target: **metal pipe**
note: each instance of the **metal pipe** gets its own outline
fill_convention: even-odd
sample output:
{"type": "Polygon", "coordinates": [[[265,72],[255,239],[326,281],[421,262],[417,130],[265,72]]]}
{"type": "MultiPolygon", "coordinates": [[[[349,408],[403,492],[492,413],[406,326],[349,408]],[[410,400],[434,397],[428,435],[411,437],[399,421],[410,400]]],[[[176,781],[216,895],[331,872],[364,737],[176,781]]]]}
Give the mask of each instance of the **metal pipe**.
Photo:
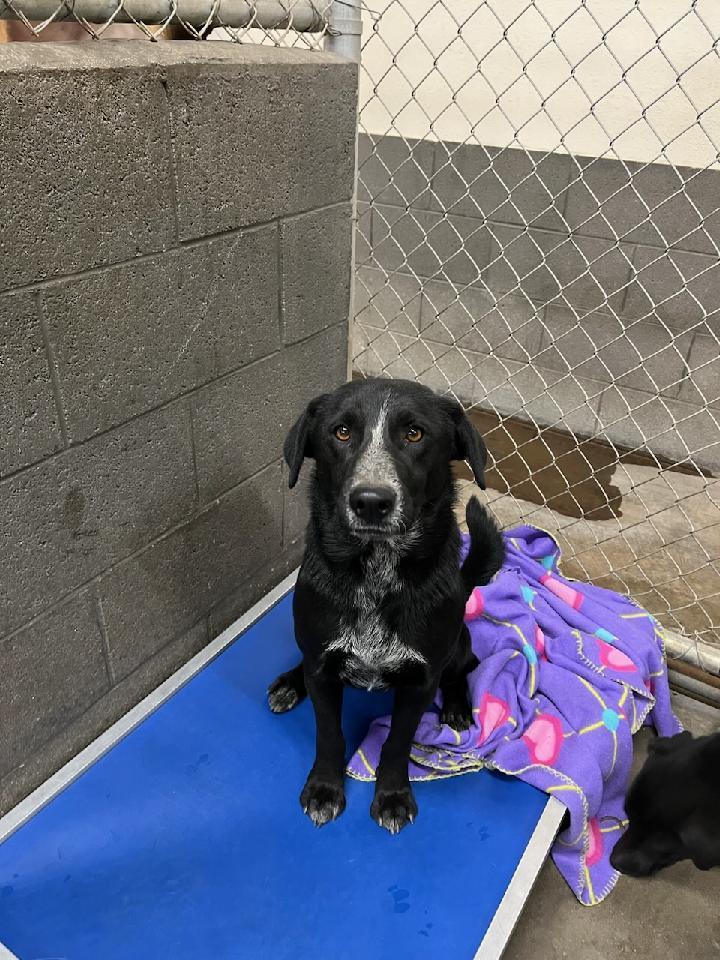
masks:
{"type": "Polygon", "coordinates": [[[720,699],[720,677],[715,676],[682,661],[668,658],[667,662],[669,670],[702,684],[715,690],[717,698],[720,699]]]}
{"type": "Polygon", "coordinates": [[[696,639],[694,641],[686,636],[666,628],[664,633],[666,658],[676,660],[688,664],[704,674],[720,677],[720,648],[696,639]]]}
{"type": "MultiPolygon", "coordinates": [[[[124,23],[138,21],[146,23],[163,23],[172,19],[198,27],[212,28],[223,25],[234,28],[257,26],[267,29],[290,28],[299,32],[322,32],[327,23],[327,2],[314,0],[192,0],[125,0],[121,3],[117,0],[63,0],[65,12],[54,16],[58,7],[57,0],[20,0],[17,7],[30,22],[42,22],[53,17],[57,21],[73,19],[93,24],[103,24],[111,21],[124,23]]],[[[0,0],[0,20],[18,19],[13,10],[0,0]]]]}
{"type": "Polygon", "coordinates": [[[671,689],[712,707],[720,708],[720,692],[713,686],[673,669],[669,666],[668,674],[671,689]]]}

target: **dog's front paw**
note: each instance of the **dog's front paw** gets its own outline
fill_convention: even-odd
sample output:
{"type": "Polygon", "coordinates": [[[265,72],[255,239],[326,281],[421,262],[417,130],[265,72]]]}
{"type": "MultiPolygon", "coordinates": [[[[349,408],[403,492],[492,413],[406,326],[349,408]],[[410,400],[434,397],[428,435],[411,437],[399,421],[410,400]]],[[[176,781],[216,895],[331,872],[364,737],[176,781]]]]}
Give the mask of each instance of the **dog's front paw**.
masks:
{"type": "Polygon", "coordinates": [[[343,784],[327,781],[315,776],[311,773],[300,796],[300,802],[304,812],[316,826],[320,827],[337,818],[345,810],[345,798],[343,784]]]}
{"type": "Polygon", "coordinates": [[[292,710],[305,697],[306,692],[301,671],[295,669],[281,675],[268,687],[267,698],[270,709],[273,713],[280,714],[292,710]]]}
{"type": "Polygon", "coordinates": [[[409,823],[413,822],[417,814],[418,810],[410,785],[397,790],[387,790],[379,789],[376,793],[370,811],[372,817],[378,825],[386,829],[392,834],[397,834],[409,823]]]}
{"type": "Polygon", "coordinates": [[[467,730],[471,727],[473,721],[471,708],[467,696],[464,692],[457,696],[450,697],[444,696],[443,701],[443,705],[440,716],[441,723],[446,724],[454,730],[460,732],[467,730]]]}

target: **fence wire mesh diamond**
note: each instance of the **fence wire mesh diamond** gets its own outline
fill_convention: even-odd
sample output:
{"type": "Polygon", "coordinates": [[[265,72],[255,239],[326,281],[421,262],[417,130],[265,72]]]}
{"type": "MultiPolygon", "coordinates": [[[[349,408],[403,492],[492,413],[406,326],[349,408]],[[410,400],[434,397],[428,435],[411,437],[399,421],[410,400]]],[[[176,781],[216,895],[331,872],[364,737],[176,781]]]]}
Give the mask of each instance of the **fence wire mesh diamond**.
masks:
{"type": "Polygon", "coordinates": [[[377,0],[365,6],[361,72],[353,366],[356,375],[407,376],[453,394],[472,411],[494,458],[489,504],[507,527],[523,520],[558,534],[567,574],[630,593],[665,625],[688,636],[688,654],[714,673],[720,664],[720,434],[720,247],[720,73],[718,59],[720,8],[711,2],[651,0],[411,0],[377,0]]]}

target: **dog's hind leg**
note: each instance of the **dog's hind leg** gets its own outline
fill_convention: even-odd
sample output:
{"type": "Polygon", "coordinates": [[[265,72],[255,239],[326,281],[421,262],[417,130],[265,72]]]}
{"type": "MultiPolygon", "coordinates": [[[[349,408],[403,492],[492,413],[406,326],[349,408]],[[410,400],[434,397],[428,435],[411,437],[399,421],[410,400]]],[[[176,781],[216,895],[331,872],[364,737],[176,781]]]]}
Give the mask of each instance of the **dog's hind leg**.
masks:
{"type": "Polygon", "coordinates": [[[456,655],[443,672],[440,682],[443,703],[440,718],[442,722],[457,731],[467,730],[472,724],[472,712],[468,693],[467,676],[479,663],[472,652],[469,632],[467,626],[463,624],[456,655]]]}
{"type": "Polygon", "coordinates": [[[279,676],[268,688],[267,697],[270,708],[276,714],[287,712],[299,704],[307,695],[302,661],[297,666],[279,676]]]}

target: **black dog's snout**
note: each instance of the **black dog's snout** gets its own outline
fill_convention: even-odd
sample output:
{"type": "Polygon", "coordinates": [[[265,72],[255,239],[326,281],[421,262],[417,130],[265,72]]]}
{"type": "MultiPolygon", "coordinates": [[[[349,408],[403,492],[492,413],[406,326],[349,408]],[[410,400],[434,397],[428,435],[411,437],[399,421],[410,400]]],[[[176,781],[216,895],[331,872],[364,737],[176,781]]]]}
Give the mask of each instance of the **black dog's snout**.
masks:
{"type": "Polygon", "coordinates": [[[380,487],[358,486],[351,491],[349,498],[349,506],[358,519],[367,524],[379,524],[386,520],[395,507],[397,500],[395,492],[387,487],[380,487]]]}
{"type": "Polygon", "coordinates": [[[624,874],[628,868],[628,857],[625,849],[619,842],[612,851],[609,857],[611,866],[617,871],[624,874]]]}

